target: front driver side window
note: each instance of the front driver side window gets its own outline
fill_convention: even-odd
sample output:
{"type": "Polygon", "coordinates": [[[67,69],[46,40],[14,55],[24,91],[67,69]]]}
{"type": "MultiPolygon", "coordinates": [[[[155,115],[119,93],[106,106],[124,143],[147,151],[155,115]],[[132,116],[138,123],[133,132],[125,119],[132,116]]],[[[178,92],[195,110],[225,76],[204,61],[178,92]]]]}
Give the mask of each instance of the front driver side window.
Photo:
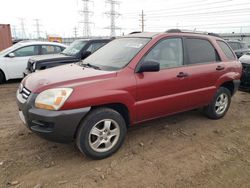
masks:
{"type": "Polygon", "coordinates": [[[183,52],[182,39],[180,38],[169,38],[171,39],[166,39],[161,41],[155,46],[151,50],[146,56],[145,55],[144,61],[151,61],[158,62],[160,65],[160,69],[162,69],[174,67],[178,67],[183,65],[183,52]]]}
{"type": "Polygon", "coordinates": [[[13,52],[16,58],[17,57],[23,57],[28,56],[39,55],[39,46],[26,46],[28,47],[24,47],[17,50],[13,52]]]}

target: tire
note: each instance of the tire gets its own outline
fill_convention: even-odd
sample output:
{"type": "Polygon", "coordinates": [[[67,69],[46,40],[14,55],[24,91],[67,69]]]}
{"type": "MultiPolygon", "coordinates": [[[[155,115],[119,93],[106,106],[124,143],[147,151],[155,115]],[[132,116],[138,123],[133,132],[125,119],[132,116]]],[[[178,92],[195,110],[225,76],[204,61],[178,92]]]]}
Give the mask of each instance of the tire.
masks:
{"type": "Polygon", "coordinates": [[[220,87],[217,91],[214,97],[212,102],[207,106],[204,108],[204,112],[207,117],[214,120],[219,119],[223,117],[224,117],[228,110],[230,106],[231,100],[231,93],[228,89],[224,87],[220,87]]]}
{"type": "Polygon", "coordinates": [[[81,123],[77,133],[76,142],[78,149],[84,154],[88,157],[94,159],[103,159],[110,156],[114,153],[120,148],[124,141],[126,135],[127,129],[125,121],[123,117],[116,111],[112,109],[108,108],[98,108],[91,111],[81,123]]]}
{"type": "Polygon", "coordinates": [[[5,77],[4,73],[0,70],[0,84],[3,84],[5,81],[5,77]]]}

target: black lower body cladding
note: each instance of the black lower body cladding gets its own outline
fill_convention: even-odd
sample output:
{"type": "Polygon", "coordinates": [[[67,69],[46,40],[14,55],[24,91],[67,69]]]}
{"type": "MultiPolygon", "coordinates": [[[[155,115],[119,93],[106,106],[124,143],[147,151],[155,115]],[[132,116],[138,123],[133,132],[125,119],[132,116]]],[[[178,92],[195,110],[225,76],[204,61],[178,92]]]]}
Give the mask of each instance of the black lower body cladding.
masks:
{"type": "Polygon", "coordinates": [[[242,73],[241,82],[240,89],[245,90],[246,90],[250,91],[250,64],[241,64],[243,65],[243,69],[242,73]]]}
{"type": "Polygon", "coordinates": [[[17,102],[19,110],[19,115],[24,124],[33,132],[44,138],[52,141],[65,143],[73,141],[75,136],[75,133],[83,117],[90,111],[90,107],[83,108],[70,110],[56,111],[52,111],[35,108],[34,104],[36,96],[35,94],[31,94],[27,100],[24,100],[19,92],[17,90],[17,102]]]}

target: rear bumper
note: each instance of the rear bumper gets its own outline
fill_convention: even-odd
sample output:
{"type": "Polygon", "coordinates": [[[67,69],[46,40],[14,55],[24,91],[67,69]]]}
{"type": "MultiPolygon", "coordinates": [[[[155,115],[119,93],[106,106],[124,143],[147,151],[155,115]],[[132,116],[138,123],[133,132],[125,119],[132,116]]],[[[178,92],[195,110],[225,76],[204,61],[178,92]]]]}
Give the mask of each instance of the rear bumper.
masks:
{"type": "Polygon", "coordinates": [[[19,110],[19,114],[20,118],[27,127],[33,132],[46,139],[57,142],[70,142],[74,140],[75,134],[79,124],[84,116],[90,111],[90,107],[70,110],[56,111],[52,111],[40,109],[34,107],[34,103],[36,96],[35,94],[31,94],[26,102],[17,90],[17,102],[19,110]]]}

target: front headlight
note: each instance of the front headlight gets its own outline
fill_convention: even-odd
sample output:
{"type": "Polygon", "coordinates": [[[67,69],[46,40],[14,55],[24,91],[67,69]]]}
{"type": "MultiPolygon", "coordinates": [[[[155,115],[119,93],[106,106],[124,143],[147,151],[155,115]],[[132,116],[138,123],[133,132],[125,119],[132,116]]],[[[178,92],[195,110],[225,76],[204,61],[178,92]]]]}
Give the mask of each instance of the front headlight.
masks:
{"type": "Polygon", "coordinates": [[[36,97],[35,103],[35,107],[42,109],[52,110],[56,110],[60,109],[65,102],[71,94],[73,90],[72,88],[58,88],[54,89],[49,89],[42,92],[36,97]]]}

